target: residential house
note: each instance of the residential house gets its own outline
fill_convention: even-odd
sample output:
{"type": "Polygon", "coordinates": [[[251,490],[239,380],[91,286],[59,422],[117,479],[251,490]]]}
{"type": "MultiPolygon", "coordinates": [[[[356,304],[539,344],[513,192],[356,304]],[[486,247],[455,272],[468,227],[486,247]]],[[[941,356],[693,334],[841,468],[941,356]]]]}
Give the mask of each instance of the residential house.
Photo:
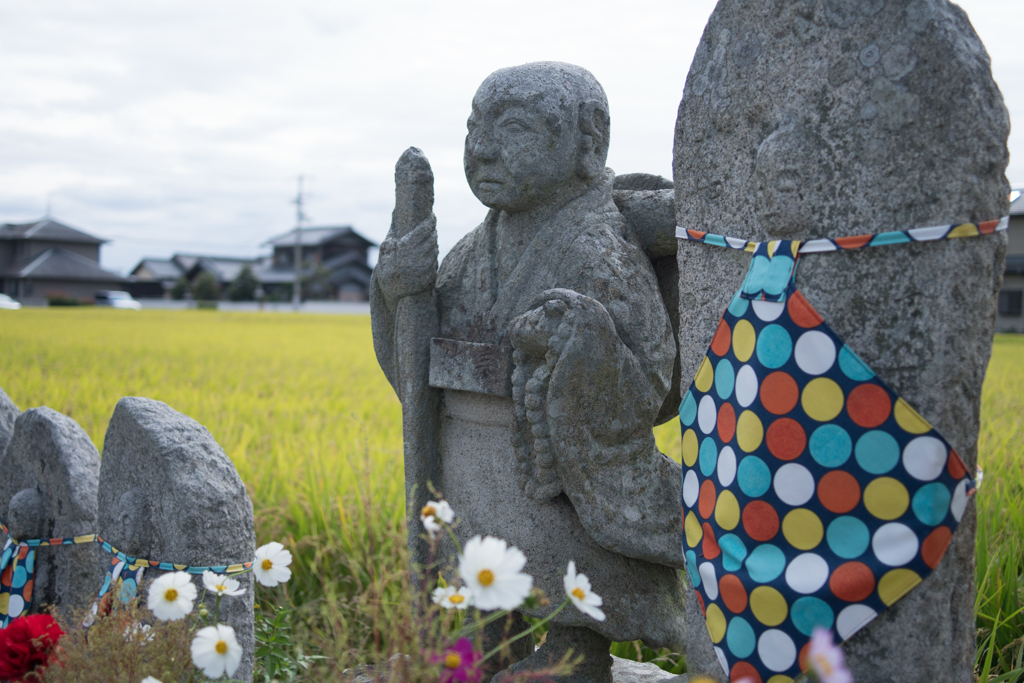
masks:
{"type": "Polygon", "coordinates": [[[1008,232],[1009,238],[1003,285],[998,296],[998,313],[996,325],[996,332],[1013,332],[1024,333],[1024,193],[1021,188],[1011,192],[1011,201],[1008,232]]]}
{"type": "Polygon", "coordinates": [[[100,247],[107,241],[61,223],[49,217],[30,223],[0,225],[0,293],[5,293],[27,305],[45,305],[48,298],[59,296],[80,299],[91,299],[97,290],[122,290],[127,283],[126,279],[99,267],[100,247]]]}

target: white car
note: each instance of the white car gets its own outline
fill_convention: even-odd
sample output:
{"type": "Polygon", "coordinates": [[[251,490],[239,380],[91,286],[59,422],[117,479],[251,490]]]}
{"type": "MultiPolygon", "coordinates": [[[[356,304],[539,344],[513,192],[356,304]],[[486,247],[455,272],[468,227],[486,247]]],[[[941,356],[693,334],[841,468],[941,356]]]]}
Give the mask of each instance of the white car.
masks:
{"type": "Polygon", "coordinates": [[[0,309],[16,310],[21,308],[21,304],[13,299],[9,296],[4,294],[0,294],[0,309]]]}
{"type": "Polygon", "coordinates": [[[142,307],[140,303],[132,298],[128,292],[120,291],[110,291],[104,290],[95,292],[94,297],[95,305],[121,309],[140,310],[142,307]]]}

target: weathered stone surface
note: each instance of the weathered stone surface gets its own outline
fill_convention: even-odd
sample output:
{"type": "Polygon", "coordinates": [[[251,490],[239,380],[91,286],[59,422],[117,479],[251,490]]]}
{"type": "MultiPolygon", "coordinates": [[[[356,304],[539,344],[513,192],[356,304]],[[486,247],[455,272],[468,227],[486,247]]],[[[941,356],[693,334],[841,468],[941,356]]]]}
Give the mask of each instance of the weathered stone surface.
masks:
{"type": "Polygon", "coordinates": [[[4,449],[9,441],[13,432],[15,420],[21,413],[20,409],[16,405],[4,391],[1,387],[0,390],[0,454],[2,454],[4,449]]]}
{"type": "Polygon", "coordinates": [[[614,683],[653,683],[657,681],[665,683],[687,683],[688,679],[686,675],[679,676],[666,672],[653,663],[641,663],[612,656],[612,675],[614,683]]]}
{"type": "MultiPolygon", "coordinates": [[[[251,561],[256,553],[252,504],[234,466],[205,427],[159,401],[128,396],[117,403],[106,434],[100,475],[99,532],[102,538],[130,556],[192,566],[211,566],[251,561]]],[[[238,577],[245,595],[221,599],[220,622],[232,625],[245,654],[234,678],[250,680],[254,663],[254,585],[252,572],[238,577]]],[[[143,579],[152,580],[162,572],[150,568],[143,579]]],[[[207,605],[212,614],[215,597],[207,595],[207,605]]],[[[201,575],[194,579],[201,596],[203,591],[201,575]]]]}
{"type": "MultiPolygon", "coordinates": [[[[722,0],[712,15],[692,64],[678,116],[674,154],[677,221],[683,227],[749,239],[835,237],[998,218],[1008,211],[1006,178],[1008,119],[983,47],[960,8],[941,0],[846,1],[722,0]]],[[[934,424],[973,470],[975,464],[981,387],[989,357],[1006,237],[988,237],[804,256],[796,277],[800,290],[837,333],[888,384],[934,424]]],[[[970,682],[974,648],[973,584],[974,507],[970,506],[939,568],[923,583],[850,640],[845,647],[855,680],[970,682]]],[[[680,241],[680,351],[683,377],[692,378],[714,333],[721,312],[742,281],[750,257],[745,253],[680,241]]],[[[692,671],[721,675],[691,590],[688,659],[692,671]]]]}
{"type": "MultiPolygon", "coordinates": [[[[47,407],[29,409],[17,417],[10,441],[0,457],[0,512],[14,539],[66,538],[95,533],[97,524],[97,490],[100,465],[99,454],[87,435],[75,421],[47,407]]],[[[98,568],[99,549],[96,543],[36,548],[32,613],[39,613],[52,606],[58,609],[82,608],[91,603],[102,583],[98,568]]],[[[0,533],[0,545],[5,540],[0,533]]]]}
{"type": "Polygon", "coordinates": [[[500,371],[480,349],[464,354],[473,371],[438,357],[437,367],[460,371],[436,374],[443,395],[433,423],[425,429],[406,423],[406,443],[432,433],[440,478],[434,481],[460,516],[459,535],[488,534],[505,539],[525,552],[534,582],[552,597],[562,594],[561,578],[571,558],[603,597],[608,620],[599,623],[570,608],[554,619],[545,650],[519,664],[529,669],[569,646],[578,646],[596,668],[587,680],[610,680],[609,640],[643,639],[652,644],[679,645],[683,636],[680,529],[681,468],[656,450],[651,427],[678,407],[679,390],[672,390],[675,355],[674,332],[651,258],[671,255],[671,194],[657,178],[633,177],[626,183],[637,196],[618,196],[639,227],[634,232],[613,200],[613,173],[605,168],[610,131],[606,95],[591,74],[573,65],[545,62],[504,69],[487,78],[474,97],[465,152],[466,175],[473,192],[490,210],[484,222],[456,245],[438,269],[433,216],[401,209],[411,193],[396,172],[396,215],[416,215],[395,224],[382,246],[371,290],[375,347],[380,363],[403,402],[403,412],[420,411],[424,402],[411,401],[399,369],[409,356],[396,353],[403,341],[421,332],[398,322],[400,306],[414,298],[439,321],[439,355],[466,343],[513,348],[511,368],[500,371]],[[511,399],[499,392],[465,391],[476,378],[507,374],[511,370],[511,399]]]}

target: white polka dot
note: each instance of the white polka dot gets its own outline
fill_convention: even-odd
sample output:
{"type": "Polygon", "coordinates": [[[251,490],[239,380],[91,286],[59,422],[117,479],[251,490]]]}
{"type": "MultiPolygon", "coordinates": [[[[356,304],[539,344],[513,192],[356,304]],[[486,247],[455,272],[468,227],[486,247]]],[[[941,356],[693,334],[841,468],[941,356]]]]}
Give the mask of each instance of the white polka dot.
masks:
{"type": "Polygon", "coordinates": [[[836,350],[835,345],[831,338],[823,332],[818,330],[813,330],[802,333],[795,346],[794,354],[798,367],[806,373],[812,375],[821,375],[831,368],[836,359],[836,350]]]}
{"type": "Polygon", "coordinates": [[[714,401],[710,395],[705,395],[701,400],[698,407],[698,424],[701,431],[705,434],[710,434],[714,429],[717,417],[717,410],[714,401]]]}
{"type": "Polygon", "coordinates": [[[24,599],[19,595],[11,593],[9,598],[8,607],[8,614],[11,618],[20,617],[22,612],[25,608],[24,599]]]}
{"type": "Polygon", "coordinates": [[[802,505],[811,499],[815,491],[815,482],[813,476],[804,466],[794,463],[787,463],[778,469],[775,474],[773,484],[776,495],[785,503],[792,506],[798,506],[802,505]]]}
{"type": "Polygon", "coordinates": [[[734,450],[729,446],[725,446],[719,454],[717,467],[718,477],[720,483],[722,487],[727,487],[731,485],[735,478],[737,466],[736,456],[734,450]]]}
{"type": "Polygon", "coordinates": [[[701,577],[702,584],[709,600],[716,600],[719,593],[715,569],[713,565],[709,562],[705,562],[700,565],[698,569],[701,577]]]}
{"type": "Polygon", "coordinates": [[[903,566],[915,558],[918,552],[919,542],[918,538],[914,531],[904,524],[894,522],[883,525],[875,533],[872,539],[872,549],[876,557],[884,564],[895,567],[903,566]]]}
{"type": "Polygon", "coordinates": [[[770,629],[763,632],[758,641],[758,654],[765,666],[770,670],[776,672],[788,671],[796,661],[797,651],[793,640],[783,631],[776,629],[770,629]]]}
{"type": "Polygon", "coordinates": [[[916,479],[923,481],[931,481],[939,477],[945,467],[948,456],[947,448],[941,440],[931,436],[921,436],[914,439],[904,447],[902,459],[903,465],[907,472],[916,479]]]}
{"type": "Polygon", "coordinates": [[[836,629],[840,639],[845,640],[861,629],[877,616],[876,612],[868,606],[861,604],[854,604],[848,606],[841,611],[837,617],[836,622],[836,629]]]}
{"type": "Polygon", "coordinates": [[[721,647],[715,646],[715,650],[718,661],[727,677],[729,674],[729,670],[727,662],[724,651],[721,647]]]}
{"type": "Polygon", "coordinates": [[[817,554],[811,553],[805,553],[798,556],[791,561],[786,570],[785,577],[787,584],[795,591],[802,594],[810,594],[819,590],[827,582],[829,575],[829,567],[827,561],[817,554]]]}
{"type": "Polygon", "coordinates": [[[750,406],[757,397],[759,383],[754,369],[749,365],[742,365],[736,376],[735,385],[735,391],[736,399],[740,406],[745,408],[750,406]]]}
{"type": "Polygon", "coordinates": [[[683,502],[687,508],[691,508],[695,505],[699,495],[699,483],[697,475],[694,469],[689,469],[686,473],[683,480],[683,502]]]}
{"type": "Polygon", "coordinates": [[[967,489],[967,481],[963,480],[959,482],[954,491],[950,507],[952,513],[957,521],[961,521],[963,515],[969,498],[966,493],[967,489]]]}
{"type": "Polygon", "coordinates": [[[753,300],[752,303],[754,313],[761,321],[768,322],[772,322],[781,316],[785,309],[785,302],[772,302],[760,300],[753,300]]]}

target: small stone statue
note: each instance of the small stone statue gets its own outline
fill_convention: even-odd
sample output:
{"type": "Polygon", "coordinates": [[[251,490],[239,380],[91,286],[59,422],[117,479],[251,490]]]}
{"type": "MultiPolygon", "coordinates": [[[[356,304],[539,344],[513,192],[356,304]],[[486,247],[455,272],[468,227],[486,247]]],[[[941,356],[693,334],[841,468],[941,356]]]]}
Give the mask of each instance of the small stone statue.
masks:
{"type": "MultiPolygon", "coordinates": [[[[196,567],[229,565],[253,560],[256,551],[252,504],[233,465],[211,434],[200,424],[159,401],[128,396],[118,402],[106,432],[100,477],[99,536],[127,556],[196,567]]],[[[254,664],[254,586],[251,572],[236,576],[245,594],[221,599],[220,622],[231,625],[243,650],[243,659],[233,678],[251,681],[254,664]]],[[[152,580],[163,572],[155,568],[147,569],[143,580],[152,580]]],[[[206,604],[212,616],[215,596],[207,595],[206,604]]],[[[201,575],[194,578],[200,596],[204,592],[201,575]]],[[[102,578],[97,579],[93,590],[98,590],[102,578]]],[[[108,565],[113,557],[105,553],[108,565]]]]}
{"type": "Polygon", "coordinates": [[[543,62],[499,70],[487,78],[474,96],[465,147],[465,172],[472,191],[490,210],[484,221],[457,244],[438,269],[430,170],[418,149],[405,153],[396,171],[397,201],[391,233],[382,245],[371,288],[374,342],[380,364],[403,402],[411,548],[417,557],[418,509],[428,480],[442,492],[461,519],[457,532],[463,541],[476,534],[498,536],[524,551],[534,582],[559,603],[567,564],[572,559],[603,598],[607,621],[598,622],[570,607],[554,618],[545,645],[534,655],[530,644],[512,655],[524,658],[511,671],[539,668],[571,648],[587,659],[569,681],[611,681],[610,641],[641,639],[653,646],[679,647],[683,640],[683,586],[678,569],[684,562],[679,542],[681,469],[656,449],[651,427],[674,415],[680,397],[673,387],[677,343],[646,240],[629,226],[613,199],[613,173],[605,167],[610,131],[607,97],[589,71],[563,63],[543,62]]]}
{"type": "MultiPolygon", "coordinates": [[[[0,518],[8,526],[12,538],[17,541],[46,540],[57,538],[71,538],[95,534],[97,521],[97,490],[100,465],[99,454],[87,435],[75,421],[49,408],[43,407],[26,411],[17,417],[9,442],[0,457],[0,518]]],[[[31,596],[31,614],[54,608],[61,610],[84,607],[93,599],[99,586],[98,546],[92,542],[51,546],[43,545],[34,548],[34,569],[30,580],[25,570],[12,572],[13,588],[7,607],[12,618],[22,611],[25,605],[10,604],[31,596]]],[[[0,390],[0,402],[7,398],[0,390]]]]}

